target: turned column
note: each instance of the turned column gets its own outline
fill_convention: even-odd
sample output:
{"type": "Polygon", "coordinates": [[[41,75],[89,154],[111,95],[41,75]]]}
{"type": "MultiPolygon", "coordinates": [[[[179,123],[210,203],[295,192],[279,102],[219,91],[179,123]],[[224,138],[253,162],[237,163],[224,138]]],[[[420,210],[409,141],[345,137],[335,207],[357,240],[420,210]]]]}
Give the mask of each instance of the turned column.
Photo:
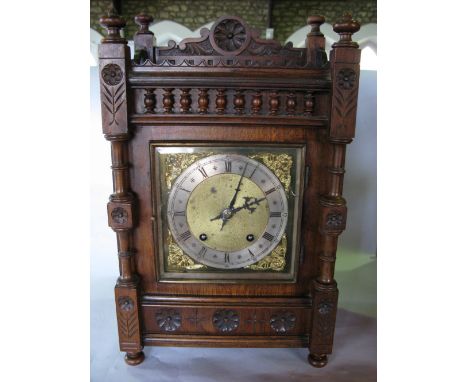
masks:
{"type": "MultiPolygon", "coordinates": [[[[334,272],[338,237],[345,228],[347,211],[345,199],[342,197],[346,147],[354,137],[355,127],[359,72],[360,51],[357,44],[351,40],[351,36],[360,29],[360,25],[347,14],[342,17],[333,27],[340,36],[340,40],[334,44],[330,57],[332,86],[330,123],[326,148],[328,160],[326,190],[319,198],[320,212],[319,226],[320,238],[319,265],[318,274],[312,283],[311,293],[313,297],[312,326],[309,347],[310,352],[309,361],[314,367],[323,367],[327,362],[327,357],[332,351],[338,296],[337,284],[334,278],[334,272]]],[[[319,31],[314,31],[312,36],[308,35],[309,46],[320,46],[323,38],[319,35],[319,31]]]]}
{"type": "Polygon", "coordinates": [[[130,51],[126,40],[120,37],[120,29],[125,26],[125,21],[114,13],[100,18],[101,25],[107,29],[108,35],[102,39],[99,49],[99,61],[103,132],[107,140],[111,141],[111,150],[113,185],[113,192],[107,205],[109,226],[116,232],[120,275],[115,286],[115,298],[118,323],[120,350],[126,352],[126,362],[133,365],[143,362],[144,357],[138,315],[138,297],[139,279],[135,269],[132,231],[135,224],[136,200],[130,188],[128,154],[128,141],[130,137],[128,129],[127,80],[127,69],[130,65],[130,51]]]}
{"type": "Polygon", "coordinates": [[[320,32],[320,27],[325,21],[325,17],[318,15],[308,16],[307,24],[311,26],[311,31],[307,35],[306,42],[307,66],[320,67],[324,66],[327,62],[327,58],[325,50],[325,40],[324,35],[320,32]]]}
{"type": "Polygon", "coordinates": [[[134,38],[135,55],[135,59],[142,63],[147,59],[155,62],[154,50],[155,40],[154,33],[149,30],[149,26],[154,20],[152,16],[141,13],[134,18],[135,23],[139,26],[139,30],[135,33],[134,38]]]}

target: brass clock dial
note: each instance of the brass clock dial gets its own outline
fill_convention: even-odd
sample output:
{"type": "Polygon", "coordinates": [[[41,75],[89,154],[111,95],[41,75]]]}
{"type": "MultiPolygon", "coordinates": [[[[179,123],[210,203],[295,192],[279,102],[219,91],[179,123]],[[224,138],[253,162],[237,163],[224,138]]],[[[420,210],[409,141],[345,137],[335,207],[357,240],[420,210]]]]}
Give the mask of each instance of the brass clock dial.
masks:
{"type": "Polygon", "coordinates": [[[175,182],[169,195],[167,212],[169,227],[176,242],[185,253],[196,261],[214,268],[229,269],[241,268],[257,262],[270,253],[278,245],[286,228],[288,217],[288,204],[284,188],[274,173],[261,163],[245,156],[234,154],[220,154],[208,156],[194,163],[181,173],[175,182]]]}

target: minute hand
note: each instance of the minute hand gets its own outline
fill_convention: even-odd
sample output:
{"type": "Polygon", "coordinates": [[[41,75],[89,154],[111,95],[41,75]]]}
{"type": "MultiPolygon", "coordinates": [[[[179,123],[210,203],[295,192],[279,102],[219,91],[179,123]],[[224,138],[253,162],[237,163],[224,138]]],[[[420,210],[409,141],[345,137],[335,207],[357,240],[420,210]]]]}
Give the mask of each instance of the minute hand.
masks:
{"type": "Polygon", "coordinates": [[[238,192],[239,194],[241,182],[244,176],[247,166],[245,164],[243,172],[239,181],[234,195],[230,203],[228,208],[232,210],[237,198],[238,192]]]}

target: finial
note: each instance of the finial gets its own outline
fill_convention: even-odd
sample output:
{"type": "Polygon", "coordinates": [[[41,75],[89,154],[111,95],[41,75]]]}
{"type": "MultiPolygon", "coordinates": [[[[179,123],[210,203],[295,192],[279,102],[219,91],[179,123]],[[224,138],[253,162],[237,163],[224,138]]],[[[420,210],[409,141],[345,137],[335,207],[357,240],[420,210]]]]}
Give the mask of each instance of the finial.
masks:
{"type": "Polygon", "coordinates": [[[99,19],[99,23],[107,30],[108,36],[104,37],[101,41],[103,43],[126,43],[126,40],[120,36],[120,29],[124,28],[126,24],[124,19],[117,15],[117,13],[114,8],[109,8],[107,14],[108,12],[107,16],[103,16],[99,19]]]}
{"type": "Polygon", "coordinates": [[[345,13],[333,26],[333,30],[340,35],[340,40],[332,46],[343,46],[358,47],[357,43],[352,41],[352,34],[356,33],[360,28],[360,23],[353,19],[350,13],[345,13]]]}
{"type": "Polygon", "coordinates": [[[307,24],[311,26],[311,30],[309,34],[312,35],[319,35],[319,36],[323,35],[320,31],[320,26],[325,22],[325,18],[323,16],[319,15],[312,15],[307,18],[307,24]]]}
{"type": "Polygon", "coordinates": [[[135,23],[140,26],[140,28],[138,32],[137,30],[137,34],[155,34],[149,30],[149,25],[154,21],[153,17],[142,12],[142,13],[138,14],[134,19],[135,23]]]}

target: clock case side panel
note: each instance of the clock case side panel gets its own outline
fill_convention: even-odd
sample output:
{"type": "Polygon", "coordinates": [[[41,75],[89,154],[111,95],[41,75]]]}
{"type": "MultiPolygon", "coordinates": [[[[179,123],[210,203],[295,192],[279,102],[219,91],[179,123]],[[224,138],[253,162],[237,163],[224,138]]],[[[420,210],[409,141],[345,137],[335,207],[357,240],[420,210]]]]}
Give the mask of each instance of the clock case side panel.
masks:
{"type": "Polygon", "coordinates": [[[102,120],[102,126],[105,137],[111,144],[111,151],[113,186],[113,192],[110,196],[107,208],[109,226],[116,232],[120,275],[115,286],[115,300],[120,350],[126,352],[126,363],[134,365],[144,360],[142,336],[142,328],[140,304],[140,287],[139,278],[135,271],[135,253],[133,245],[132,236],[137,219],[137,202],[130,188],[129,175],[128,147],[131,136],[129,132],[128,118],[132,104],[131,93],[128,84],[128,69],[130,61],[130,50],[125,41],[117,33],[126,24],[120,17],[111,15],[101,20],[103,25],[108,28],[112,25],[113,32],[103,39],[99,49],[99,62],[102,120]]]}
{"type": "Polygon", "coordinates": [[[338,238],[346,226],[347,216],[346,200],[342,197],[345,163],[346,145],[351,143],[355,135],[357,102],[359,87],[359,75],[360,51],[357,43],[352,41],[352,34],[360,29],[359,23],[352,19],[350,14],[346,14],[332,27],[340,36],[340,40],[333,45],[330,58],[331,66],[332,86],[330,114],[330,125],[326,145],[326,158],[323,164],[326,168],[326,174],[319,199],[318,228],[320,237],[317,270],[317,276],[313,281],[311,289],[313,297],[312,320],[309,348],[310,352],[309,361],[314,367],[323,367],[327,362],[327,355],[332,352],[338,301],[338,290],[334,275],[338,238]]]}

